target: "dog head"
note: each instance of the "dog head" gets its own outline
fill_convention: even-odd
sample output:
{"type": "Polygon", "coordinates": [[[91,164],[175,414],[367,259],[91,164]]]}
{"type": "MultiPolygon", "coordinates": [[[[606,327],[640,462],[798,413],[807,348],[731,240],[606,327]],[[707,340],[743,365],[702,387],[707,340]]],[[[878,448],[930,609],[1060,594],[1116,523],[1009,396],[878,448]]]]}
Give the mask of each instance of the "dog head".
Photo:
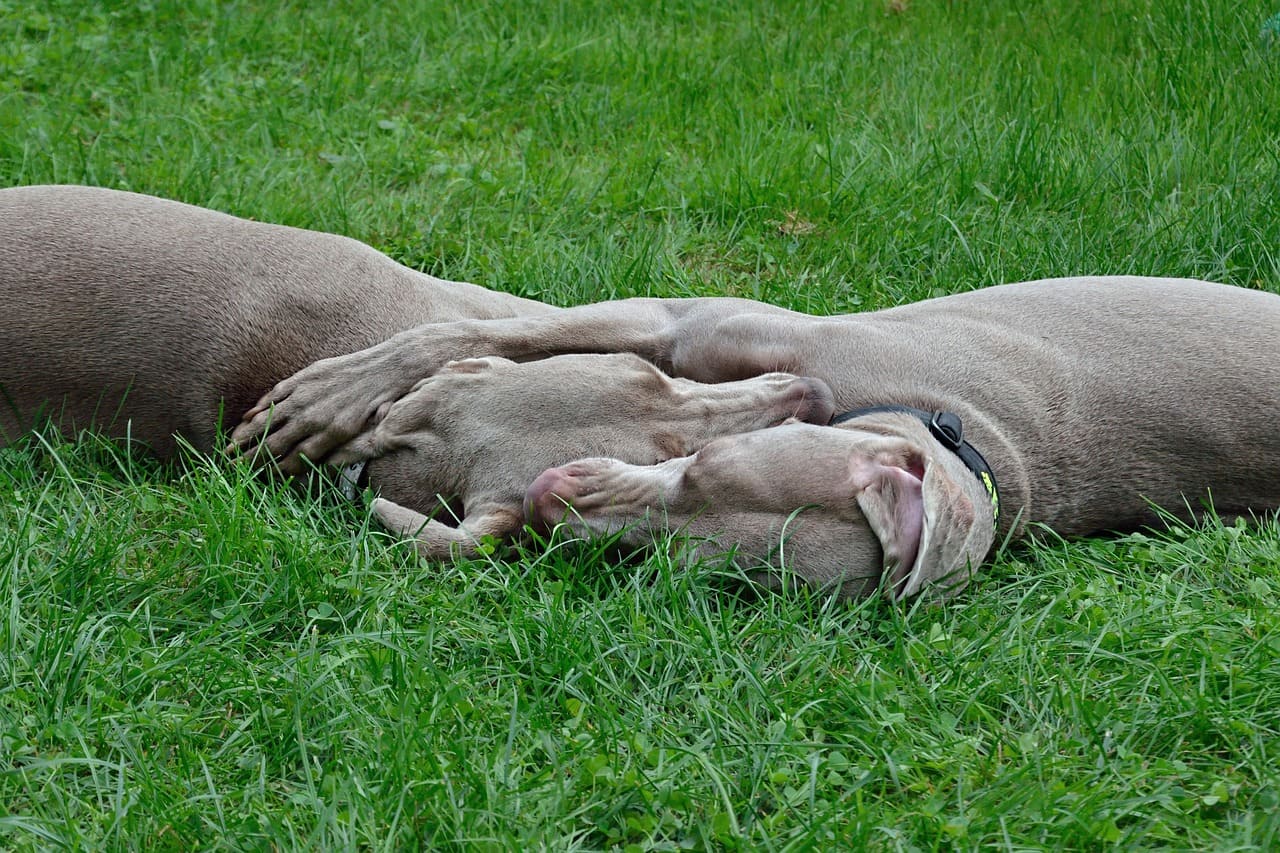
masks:
{"type": "Polygon", "coordinates": [[[706,384],[670,377],[636,355],[566,355],[521,363],[493,357],[454,362],[417,385],[408,395],[388,407],[373,430],[333,460],[339,463],[370,457],[369,481],[387,500],[423,514],[437,510],[440,497],[454,499],[455,516],[465,518],[477,508],[500,509],[519,526],[526,487],[542,470],[588,454],[600,454],[643,465],[685,456],[721,436],[769,427],[796,418],[825,423],[834,411],[830,389],[818,380],[775,373],[730,383],[706,384]]]}
{"type": "Polygon", "coordinates": [[[604,458],[585,459],[542,472],[526,493],[526,516],[548,527],[562,521],[580,535],[619,533],[624,542],[643,546],[663,530],[680,529],[702,554],[733,550],[739,563],[792,573],[821,588],[838,587],[843,595],[860,595],[881,587],[894,601],[913,597],[946,598],[962,589],[990,551],[996,533],[992,499],[977,476],[916,417],[896,412],[864,416],[832,428],[799,423],[717,439],[694,454],[651,466],[635,466],[604,458]]]}

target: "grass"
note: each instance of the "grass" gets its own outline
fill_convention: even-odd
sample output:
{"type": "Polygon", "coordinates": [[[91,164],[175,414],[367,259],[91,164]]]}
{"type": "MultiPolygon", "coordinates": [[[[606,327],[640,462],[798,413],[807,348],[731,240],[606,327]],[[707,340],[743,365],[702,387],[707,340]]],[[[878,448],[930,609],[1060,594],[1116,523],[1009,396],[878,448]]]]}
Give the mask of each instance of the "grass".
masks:
{"type": "MultiPolygon", "coordinates": [[[[566,542],[449,566],[423,564],[332,496],[302,497],[203,459],[166,471],[87,437],[64,445],[34,439],[0,454],[0,846],[18,849],[354,848],[883,849],[1274,849],[1280,832],[1280,526],[1206,524],[1105,540],[1010,547],[960,601],[932,611],[741,592],[729,568],[654,555],[631,561],[566,542]]],[[[83,182],[150,192],[259,219],[346,233],[419,268],[563,304],[623,295],[739,294],[819,313],[868,309],[1002,281],[1091,272],[1187,275],[1280,291],[1280,49],[1261,33],[1275,2],[1028,2],[632,3],[576,2],[118,3],[0,0],[0,183],[83,182]]]]}

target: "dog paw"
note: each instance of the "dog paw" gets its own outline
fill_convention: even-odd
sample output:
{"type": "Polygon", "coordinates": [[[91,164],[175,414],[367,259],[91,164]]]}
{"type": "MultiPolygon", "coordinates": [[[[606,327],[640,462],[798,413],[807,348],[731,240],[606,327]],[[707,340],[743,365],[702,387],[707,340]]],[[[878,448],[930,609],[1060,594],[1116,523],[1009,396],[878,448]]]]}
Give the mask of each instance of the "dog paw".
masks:
{"type": "Polygon", "coordinates": [[[231,435],[230,453],[263,464],[274,462],[285,474],[299,474],[310,465],[326,463],[332,451],[372,428],[403,390],[359,353],[318,361],[279,383],[248,411],[231,435]]]}

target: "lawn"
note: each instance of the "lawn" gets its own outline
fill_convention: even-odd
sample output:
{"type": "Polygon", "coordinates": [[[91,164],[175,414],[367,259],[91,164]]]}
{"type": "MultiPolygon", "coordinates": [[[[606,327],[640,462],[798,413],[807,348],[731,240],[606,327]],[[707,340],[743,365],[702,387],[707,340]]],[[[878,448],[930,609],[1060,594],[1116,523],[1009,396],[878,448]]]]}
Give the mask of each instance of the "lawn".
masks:
{"type": "MultiPolygon", "coordinates": [[[[427,564],[374,528],[363,508],[266,484],[214,459],[164,469],[88,437],[66,444],[34,439],[0,452],[0,847],[16,849],[942,849],[1275,849],[1280,836],[1280,524],[1204,524],[1107,539],[1010,545],[960,599],[937,609],[826,601],[801,591],[756,595],[726,563],[681,561],[677,546],[625,561],[607,549],[561,542],[449,565],[427,564]]],[[[0,0],[0,185],[71,181],[148,192],[263,220],[350,234],[417,268],[561,304],[630,295],[738,294],[817,313],[865,310],[1001,282],[1086,272],[1195,276],[1280,292],[1280,36],[1265,35],[1278,0],[659,2],[282,2],[0,0]]]]}

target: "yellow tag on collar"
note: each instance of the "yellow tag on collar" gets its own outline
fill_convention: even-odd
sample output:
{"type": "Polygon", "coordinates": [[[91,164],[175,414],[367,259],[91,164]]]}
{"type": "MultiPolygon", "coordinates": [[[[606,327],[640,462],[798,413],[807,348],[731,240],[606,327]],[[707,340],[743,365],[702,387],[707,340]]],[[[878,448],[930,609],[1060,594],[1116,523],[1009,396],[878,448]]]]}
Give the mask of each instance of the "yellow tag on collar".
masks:
{"type": "Polygon", "coordinates": [[[981,481],[988,494],[992,508],[993,520],[998,523],[1000,511],[999,504],[999,498],[993,477],[988,471],[983,471],[978,474],[981,481]]]}

